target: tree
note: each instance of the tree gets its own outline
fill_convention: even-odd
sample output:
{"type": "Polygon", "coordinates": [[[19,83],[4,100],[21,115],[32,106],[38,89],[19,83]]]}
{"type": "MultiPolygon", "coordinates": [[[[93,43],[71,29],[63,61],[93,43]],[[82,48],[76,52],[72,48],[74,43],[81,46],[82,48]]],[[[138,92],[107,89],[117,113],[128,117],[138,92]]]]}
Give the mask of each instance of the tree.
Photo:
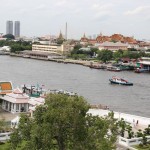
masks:
{"type": "Polygon", "coordinates": [[[132,139],[130,138],[134,137],[134,132],[132,130],[132,126],[128,125],[127,125],[126,129],[128,133],[128,139],[132,139]]]}
{"type": "Polygon", "coordinates": [[[109,50],[101,50],[98,55],[98,59],[99,59],[106,63],[108,61],[112,59],[113,57],[113,52],[109,50]]]}
{"type": "MultiPolygon", "coordinates": [[[[104,118],[96,116],[91,116],[93,115],[87,113],[89,109],[89,105],[83,97],[75,96],[69,96],[62,94],[49,94],[46,98],[45,105],[37,106],[34,115],[34,119],[30,119],[29,116],[22,116],[18,128],[19,134],[13,133],[10,142],[13,141],[12,137],[16,138],[15,143],[16,143],[17,139],[20,146],[24,143],[24,150],[28,149],[33,150],[86,150],[92,149],[96,150],[105,149],[110,150],[115,149],[115,145],[117,132],[117,124],[112,113],[107,117],[104,118]],[[21,136],[21,142],[19,141],[21,136]]],[[[18,145],[14,145],[14,147],[18,147],[18,145]]]]}
{"type": "Polygon", "coordinates": [[[57,39],[57,44],[61,45],[62,43],[63,45],[64,40],[60,39],[58,41],[57,39]]]}
{"type": "Polygon", "coordinates": [[[75,45],[74,48],[76,50],[78,50],[83,47],[79,44],[75,45]]]}
{"type": "Polygon", "coordinates": [[[126,127],[126,123],[122,117],[121,120],[118,121],[118,125],[120,129],[120,131],[119,131],[121,136],[124,137],[126,127]]]}
{"type": "Polygon", "coordinates": [[[121,50],[119,50],[113,53],[113,57],[117,62],[121,57],[122,59],[123,53],[123,51],[121,50]]]}
{"type": "Polygon", "coordinates": [[[1,119],[0,122],[0,132],[4,130],[5,126],[5,119],[1,119]]]}
{"type": "Polygon", "coordinates": [[[15,39],[15,37],[11,34],[7,34],[2,37],[4,38],[11,39],[15,39]]]}

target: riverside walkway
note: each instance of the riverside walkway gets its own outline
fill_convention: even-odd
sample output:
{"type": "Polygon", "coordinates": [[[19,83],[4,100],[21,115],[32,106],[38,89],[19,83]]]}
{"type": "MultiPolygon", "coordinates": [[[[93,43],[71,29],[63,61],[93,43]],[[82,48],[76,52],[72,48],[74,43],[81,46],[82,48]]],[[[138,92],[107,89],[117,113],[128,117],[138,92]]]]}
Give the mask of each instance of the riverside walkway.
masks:
{"type": "MultiPolygon", "coordinates": [[[[143,117],[129,114],[127,114],[119,112],[114,112],[114,118],[121,120],[119,119],[123,118],[126,122],[130,123],[134,130],[134,131],[138,131],[139,129],[143,130],[148,127],[149,124],[150,126],[150,118],[143,117]],[[138,125],[137,123],[138,121],[138,125]]],[[[91,109],[87,112],[90,113],[95,116],[96,115],[103,117],[103,116],[107,116],[109,112],[111,112],[110,110],[96,109],[91,109]]]]}

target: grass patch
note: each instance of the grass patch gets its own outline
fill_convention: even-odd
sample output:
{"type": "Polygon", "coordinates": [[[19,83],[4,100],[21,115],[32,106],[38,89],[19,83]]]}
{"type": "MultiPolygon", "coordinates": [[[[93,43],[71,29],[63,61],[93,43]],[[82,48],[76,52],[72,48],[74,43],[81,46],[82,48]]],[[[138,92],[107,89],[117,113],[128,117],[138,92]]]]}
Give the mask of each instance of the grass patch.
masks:
{"type": "Polygon", "coordinates": [[[150,145],[147,145],[142,147],[138,145],[134,146],[132,146],[138,150],[150,150],[150,145]]]}
{"type": "Polygon", "coordinates": [[[0,143],[0,150],[9,150],[9,143],[0,143]]]}
{"type": "MultiPolygon", "coordinates": [[[[10,146],[11,147],[9,142],[3,143],[0,142],[0,150],[10,150],[10,146]]],[[[15,150],[22,150],[22,147],[23,149],[26,143],[24,140],[15,150]]]]}

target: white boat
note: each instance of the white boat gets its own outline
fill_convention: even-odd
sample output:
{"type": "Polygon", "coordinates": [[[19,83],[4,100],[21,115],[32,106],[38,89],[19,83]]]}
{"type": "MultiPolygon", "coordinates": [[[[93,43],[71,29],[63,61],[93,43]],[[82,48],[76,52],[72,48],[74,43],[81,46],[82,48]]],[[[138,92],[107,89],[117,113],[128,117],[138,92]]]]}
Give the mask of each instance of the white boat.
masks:
{"type": "Polygon", "coordinates": [[[122,85],[133,86],[133,83],[127,81],[127,80],[121,78],[115,77],[111,77],[113,78],[109,79],[110,83],[113,84],[118,84],[122,85]]]}
{"type": "Polygon", "coordinates": [[[119,67],[109,66],[108,65],[107,70],[110,71],[120,72],[121,70],[119,67]]]}

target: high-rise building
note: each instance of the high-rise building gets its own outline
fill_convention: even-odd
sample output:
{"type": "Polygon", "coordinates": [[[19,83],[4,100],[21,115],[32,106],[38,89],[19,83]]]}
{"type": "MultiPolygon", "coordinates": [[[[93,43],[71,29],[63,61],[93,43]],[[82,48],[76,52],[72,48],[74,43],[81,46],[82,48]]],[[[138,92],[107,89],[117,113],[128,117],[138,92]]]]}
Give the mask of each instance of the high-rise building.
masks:
{"type": "Polygon", "coordinates": [[[6,24],[6,34],[12,34],[13,36],[13,21],[7,21],[6,24]]]}
{"type": "Polygon", "coordinates": [[[15,37],[20,37],[20,21],[15,21],[14,34],[15,37]]]}

